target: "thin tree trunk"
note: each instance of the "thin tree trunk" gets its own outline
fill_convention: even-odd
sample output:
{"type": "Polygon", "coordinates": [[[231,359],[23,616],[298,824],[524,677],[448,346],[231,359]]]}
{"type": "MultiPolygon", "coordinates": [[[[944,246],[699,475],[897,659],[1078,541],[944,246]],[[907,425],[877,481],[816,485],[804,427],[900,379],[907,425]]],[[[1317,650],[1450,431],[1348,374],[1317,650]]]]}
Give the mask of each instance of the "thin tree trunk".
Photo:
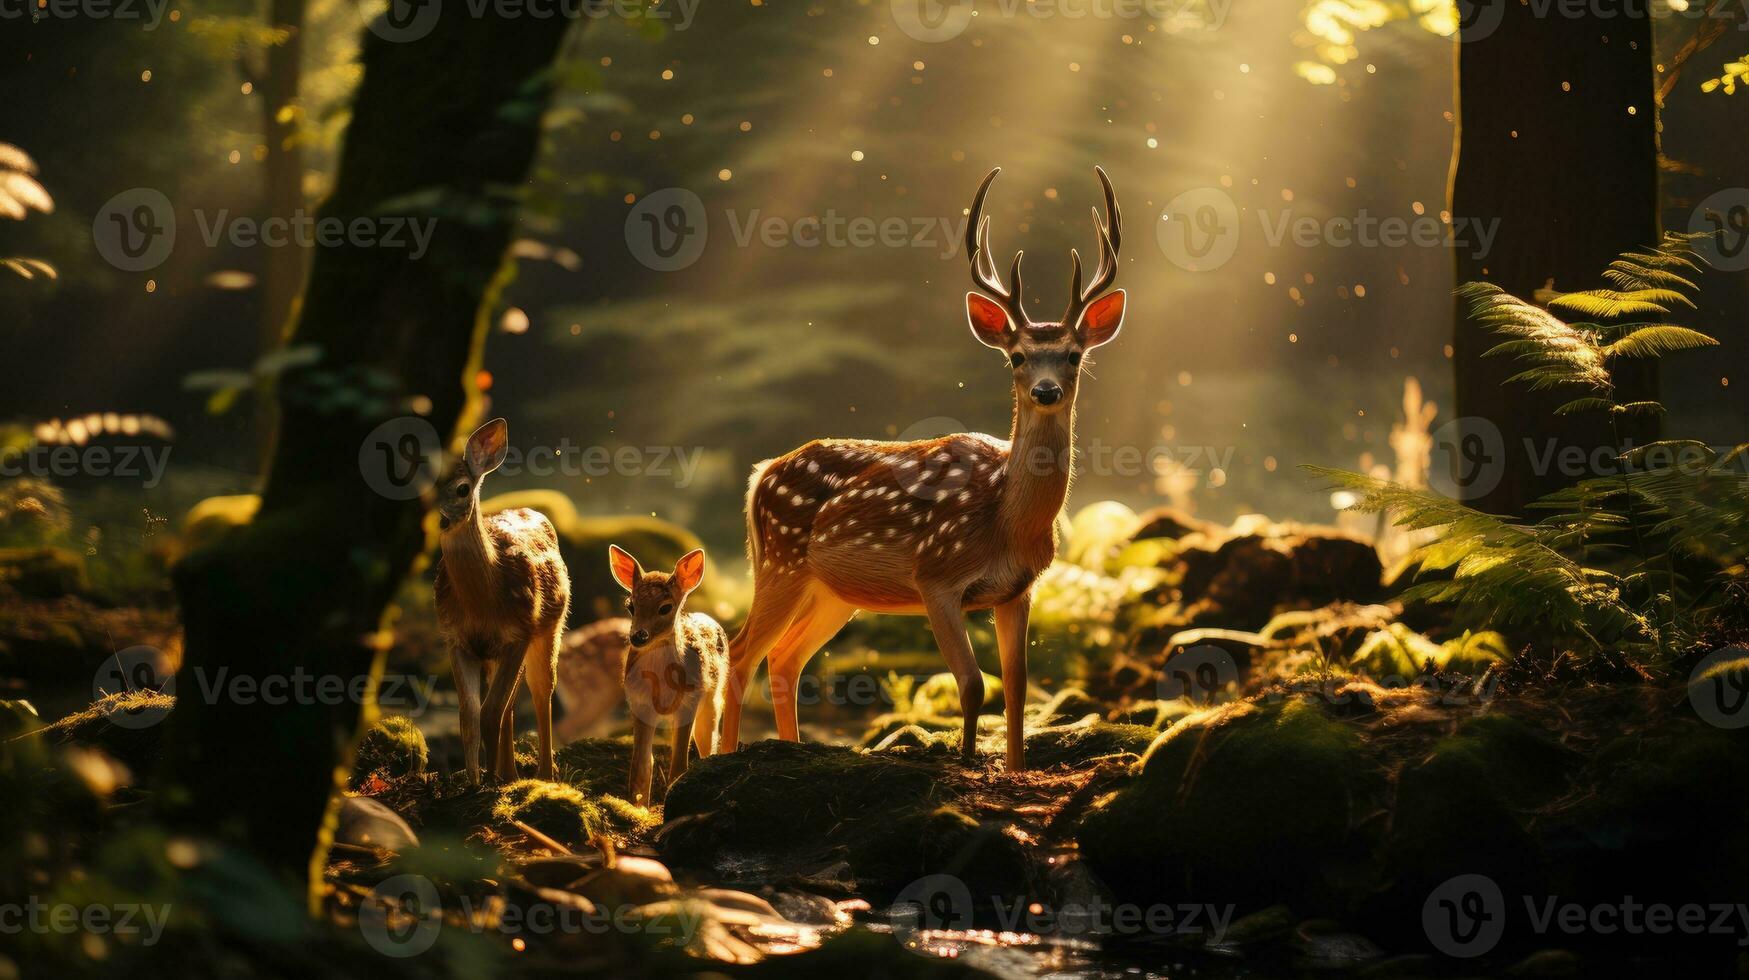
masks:
{"type": "Polygon", "coordinates": [[[480,19],[447,10],[423,37],[396,43],[365,35],[364,71],[333,194],[320,215],[351,221],[399,216],[436,223],[426,253],[414,259],[411,246],[345,244],[318,248],[291,343],[318,348],[320,362],[286,372],[278,385],[282,425],[255,522],[179,565],[175,577],[187,633],[170,738],[169,775],[180,790],[176,812],[185,824],[244,843],[274,866],[318,885],[330,834],[329,803],[350,765],[357,734],[373,714],[387,604],[426,545],[426,501],[396,493],[368,465],[367,439],[380,424],[400,418],[404,432],[426,423],[449,442],[472,411],[474,375],[517,214],[517,195],[536,152],[553,64],[569,25],[540,17],[495,18],[490,7],[480,19]],[[286,704],[239,692],[237,680],[292,684],[286,704]]]}
{"type": "MultiPolygon", "coordinates": [[[[300,125],[297,115],[307,0],[272,0],[268,18],[269,27],[288,32],[286,40],[268,48],[259,84],[266,155],[264,163],[264,217],[292,218],[303,205],[304,154],[297,138],[300,125]]],[[[260,353],[264,356],[282,347],[306,269],[306,249],[293,247],[263,249],[259,311],[260,353]]],[[[277,413],[272,383],[257,386],[255,425],[260,466],[271,458],[277,413]]]]}
{"type": "MultiPolygon", "coordinates": [[[[1651,21],[1643,14],[1565,16],[1569,11],[1501,0],[1477,0],[1462,31],[1457,53],[1460,132],[1455,150],[1451,210],[1456,221],[1497,223],[1498,231],[1488,255],[1457,249],[1458,283],[1485,279],[1527,300],[1551,281],[1560,292],[1599,287],[1601,270],[1621,251],[1655,243],[1658,236],[1657,142],[1651,21]]],[[[1612,445],[1609,420],[1591,414],[1555,418],[1551,411],[1574,392],[1536,392],[1503,383],[1522,366],[1482,354],[1499,340],[1475,323],[1459,303],[1453,344],[1457,413],[1470,433],[1485,433],[1490,422],[1502,436],[1497,446],[1472,438],[1452,473],[1468,503],[1494,513],[1524,516],[1528,502],[1593,473],[1560,462],[1559,450],[1580,447],[1590,460],[1595,449],[1612,445]],[[1478,459],[1484,449],[1498,464],[1478,459]]],[[[1616,364],[1620,400],[1656,399],[1658,386],[1655,362],[1616,364]]],[[[1622,435],[1638,443],[1657,437],[1656,419],[1642,415],[1622,435]]]]}

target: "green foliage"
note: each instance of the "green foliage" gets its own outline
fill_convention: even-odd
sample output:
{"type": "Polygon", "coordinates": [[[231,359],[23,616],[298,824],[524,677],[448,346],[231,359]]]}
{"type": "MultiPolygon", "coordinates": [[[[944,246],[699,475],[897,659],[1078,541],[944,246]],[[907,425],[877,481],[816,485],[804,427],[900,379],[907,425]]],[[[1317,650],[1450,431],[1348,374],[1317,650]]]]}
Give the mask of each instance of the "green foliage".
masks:
{"type": "Polygon", "coordinates": [[[384,718],[369,730],[361,740],[356,751],[353,781],[355,786],[371,775],[380,773],[391,778],[422,773],[427,765],[429,754],[425,737],[415,723],[405,716],[391,715],[384,718]]]}
{"type": "Polygon", "coordinates": [[[501,791],[492,813],[494,819],[507,824],[518,820],[567,845],[580,845],[605,828],[605,820],[600,807],[586,797],[582,791],[571,785],[534,779],[523,779],[510,784],[501,791]]]}
{"type": "MultiPolygon", "coordinates": [[[[1531,505],[1545,516],[1530,524],[1486,514],[1427,491],[1358,474],[1313,467],[1320,476],[1359,495],[1355,510],[1390,513],[1401,528],[1437,530],[1439,536],[1410,555],[1423,573],[1449,573],[1449,577],[1418,582],[1405,593],[1405,600],[1452,604],[1460,621],[1481,626],[1534,627],[1544,644],[1594,654],[1617,649],[1645,663],[1696,643],[1725,600],[1726,587],[1749,551],[1749,479],[1738,465],[1749,445],[1722,453],[1693,440],[1663,440],[1619,455],[1620,473],[1583,480],[1531,505]]],[[[1655,401],[1616,402],[1610,366],[1616,359],[1654,357],[1716,344],[1717,340],[1688,328],[1638,319],[1692,304],[1690,273],[1699,270],[1689,235],[1668,235],[1657,249],[1622,254],[1603,274],[1616,288],[1551,296],[1545,310],[1486,283],[1469,283],[1458,290],[1479,322],[1505,339],[1487,353],[1514,357],[1527,367],[1508,381],[1536,389],[1581,388],[1587,393],[1563,404],[1557,413],[1600,411],[1611,417],[1663,410],[1655,401]],[[1550,311],[1573,312],[1607,322],[1567,323],[1550,311]]]]}

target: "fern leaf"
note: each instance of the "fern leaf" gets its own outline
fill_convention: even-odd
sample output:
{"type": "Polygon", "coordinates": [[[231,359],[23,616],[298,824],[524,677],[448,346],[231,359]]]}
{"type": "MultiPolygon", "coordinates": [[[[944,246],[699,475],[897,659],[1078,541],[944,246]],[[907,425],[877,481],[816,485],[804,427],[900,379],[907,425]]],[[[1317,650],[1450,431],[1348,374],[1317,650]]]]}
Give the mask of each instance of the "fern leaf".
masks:
{"type": "Polygon", "coordinates": [[[1556,415],[1568,415],[1586,411],[1611,411],[1615,409],[1615,404],[1608,399],[1596,397],[1586,397],[1569,401],[1555,410],[1556,415]]]}
{"type": "Polygon", "coordinates": [[[1676,351],[1718,345],[1718,341],[1708,335],[1689,328],[1672,325],[1652,325],[1637,330],[1607,345],[1603,350],[1606,357],[1657,357],[1676,351]]]}

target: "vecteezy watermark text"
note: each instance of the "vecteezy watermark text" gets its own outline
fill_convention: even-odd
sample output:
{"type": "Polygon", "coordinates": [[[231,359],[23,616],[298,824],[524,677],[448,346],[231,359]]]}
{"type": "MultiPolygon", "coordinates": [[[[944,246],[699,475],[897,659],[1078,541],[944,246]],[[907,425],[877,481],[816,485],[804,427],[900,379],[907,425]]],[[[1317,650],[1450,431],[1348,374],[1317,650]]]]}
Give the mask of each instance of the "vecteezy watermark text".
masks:
{"type": "Polygon", "coordinates": [[[72,478],[78,476],[130,479],[142,478],[141,487],[148,489],[158,486],[166,469],[171,448],[128,445],[68,445],[62,444],[0,449],[0,477],[10,478],[23,476],[72,478]]]}
{"type": "Polygon", "coordinates": [[[150,946],[158,942],[172,910],[170,904],[126,903],[100,904],[76,904],[64,902],[45,902],[33,894],[21,902],[0,903],[0,935],[36,934],[43,935],[103,934],[123,936],[141,936],[140,945],[150,946]]]}

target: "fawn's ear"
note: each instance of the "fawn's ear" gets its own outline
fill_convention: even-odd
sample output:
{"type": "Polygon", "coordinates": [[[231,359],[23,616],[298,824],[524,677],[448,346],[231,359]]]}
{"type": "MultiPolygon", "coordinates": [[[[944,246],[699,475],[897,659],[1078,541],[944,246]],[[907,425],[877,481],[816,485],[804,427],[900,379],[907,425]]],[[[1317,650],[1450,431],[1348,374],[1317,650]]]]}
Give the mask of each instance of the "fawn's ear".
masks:
{"type": "Polygon", "coordinates": [[[977,292],[967,292],[967,307],[968,321],[974,335],[979,341],[987,346],[1005,351],[1010,349],[1017,332],[1015,326],[1011,325],[1007,314],[1001,305],[977,292]]]}
{"type": "Polygon", "coordinates": [[[1116,289],[1089,304],[1083,314],[1076,330],[1081,339],[1085,349],[1091,349],[1109,342],[1119,334],[1123,318],[1125,305],[1125,290],[1116,289]]]}
{"type": "Polygon", "coordinates": [[[635,558],[617,545],[610,545],[609,549],[610,567],[615,581],[628,591],[633,591],[638,580],[643,574],[643,570],[635,558]]]}
{"type": "Polygon", "coordinates": [[[505,460],[508,449],[506,420],[498,418],[481,425],[469,438],[465,452],[466,462],[469,470],[476,478],[482,477],[499,467],[505,460]]]}
{"type": "Polygon", "coordinates": [[[695,549],[682,557],[676,564],[674,576],[683,594],[692,592],[701,582],[705,568],[705,555],[703,549],[695,549]]]}

